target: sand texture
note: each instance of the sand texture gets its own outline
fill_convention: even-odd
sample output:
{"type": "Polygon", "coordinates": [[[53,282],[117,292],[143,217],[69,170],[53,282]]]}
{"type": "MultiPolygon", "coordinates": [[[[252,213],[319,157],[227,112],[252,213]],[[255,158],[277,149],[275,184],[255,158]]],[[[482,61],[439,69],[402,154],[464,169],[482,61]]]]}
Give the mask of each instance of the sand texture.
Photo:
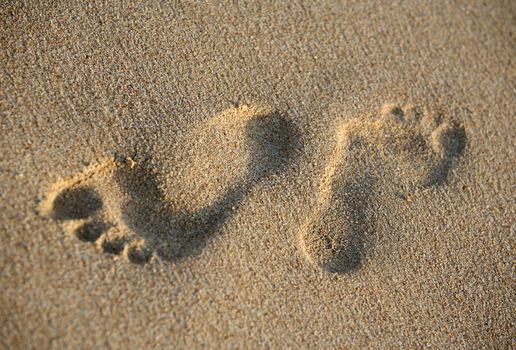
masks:
{"type": "Polygon", "coordinates": [[[68,1],[25,2],[7,1],[0,4],[0,295],[0,349],[512,349],[515,340],[514,263],[515,84],[516,4],[510,1],[417,1],[395,2],[355,1],[211,3],[68,1]]]}

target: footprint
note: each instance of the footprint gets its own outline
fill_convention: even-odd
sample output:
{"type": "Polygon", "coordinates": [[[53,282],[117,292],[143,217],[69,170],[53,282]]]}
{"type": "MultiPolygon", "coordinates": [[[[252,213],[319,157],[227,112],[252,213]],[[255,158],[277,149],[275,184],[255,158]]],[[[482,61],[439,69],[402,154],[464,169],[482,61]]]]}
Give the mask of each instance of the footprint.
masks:
{"type": "Polygon", "coordinates": [[[407,106],[403,109],[395,105],[385,105],[381,111],[381,117],[374,121],[360,120],[345,123],[338,130],[336,146],[321,181],[317,211],[301,230],[300,237],[301,248],[310,262],[328,271],[342,273],[353,271],[359,268],[363,259],[368,239],[374,231],[375,215],[388,210],[389,204],[395,198],[406,198],[418,190],[440,185],[445,181],[454,163],[465,147],[466,137],[464,129],[444,120],[441,116],[425,114],[417,107],[407,106]]]}
{"type": "Polygon", "coordinates": [[[169,194],[163,190],[163,182],[148,161],[138,161],[128,157],[119,157],[91,167],[71,178],[57,183],[40,206],[41,212],[62,224],[66,231],[70,232],[83,242],[93,242],[105,253],[125,256],[129,261],[139,264],[147,263],[154,254],[164,260],[176,261],[196,253],[227,219],[252,188],[264,178],[281,170],[294,159],[299,138],[295,127],[287,117],[268,109],[244,106],[231,109],[194,129],[189,135],[191,147],[185,147],[185,153],[198,153],[195,157],[187,157],[191,162],[185,171],[187,178],[194,182],[199,177],[212,180],[215,185],[201,187],[208,195],[200,191],[197,195],[210,198],[196,201],[196,196],[190,198],[194,205],[182,205],[170,198],[169,194]],[[233,173],[228,182],[226,159],[233,159],[233,173]],[[217,162],[220,166],[207,166],[211,160],[217,162]],[[199,137],[209,141],[205,143],[199,142],[199,137]],[[207,154],[207,159],[196,157],[207,154]],[[200,173],[191,172],[197,167],[200,173]],[[209,203],[202,206],[198,203],[209,203]]]}

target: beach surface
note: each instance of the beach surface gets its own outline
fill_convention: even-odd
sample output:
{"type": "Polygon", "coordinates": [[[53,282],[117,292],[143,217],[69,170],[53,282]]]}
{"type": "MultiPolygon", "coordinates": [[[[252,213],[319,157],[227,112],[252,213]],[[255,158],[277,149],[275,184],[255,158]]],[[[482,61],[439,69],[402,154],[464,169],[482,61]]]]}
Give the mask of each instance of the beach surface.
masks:
{"type": "Polygon", "coordinates": [[[510,1],[415,1],[384,3],[361,1],[221,3],[178,4],[163,1],[5,2],[0,5],[0,292],[0,349],[511,349],[515,338],[514,265],[515,77],[516,4],[510,1]]]}

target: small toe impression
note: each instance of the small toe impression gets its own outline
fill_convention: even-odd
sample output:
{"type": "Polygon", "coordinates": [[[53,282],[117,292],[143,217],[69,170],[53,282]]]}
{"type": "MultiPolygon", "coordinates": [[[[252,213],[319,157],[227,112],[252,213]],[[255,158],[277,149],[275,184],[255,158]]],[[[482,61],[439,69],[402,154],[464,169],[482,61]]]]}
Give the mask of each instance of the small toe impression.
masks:
{"type": "Polygon", "coordinates": [[[421,123],[421,122],[424,117],[424,112],[422,108],[418,106],[410,104],[404,106],[403,111],[404,109],[404,114],[405,120],[409,123],[415,124],[416,123],[421,123]]]}
{"type": "Polygon", "coordinates": [[[125,240],[123,237],[107,234],[109,235],[104,235],[101,239],[100,246],[104,252],[109,254],[120,255],[124,249],[125,244],[125,240]]]}
{"type": "Polygon", "coordinates": [[[127,244],[126,245],[124,250],[124,254],[129,261],[136,264],[145,264],[150,260],[152,253],[148,246],[143,242],[138,242],[134,241],[127,244]]]}
{"type": "Polygon", "coordinates": [[[107,230],[107,225],[103,223],[97,222],[88,222],[79,226],[74,232],[75,236],[80,240],[86,242],[93,242],[97,241],[105,230],[107,230]]]}
{"type": "Polygon", "coordinates": [[[102,208],[102,200],[94,189],[86,187],[80,187],[63,190],[54,200],[52,210],[54,218],[58,220],[70,220],[83,219],[89,217],[102,208]]]}
{"type": "Polygon", "coordinates": [[[399,106],[395,104],[387,104],[382,107],[380,112],[383,120],[386,121],[390,121],[401,122],[405,120],[405,114],[402,108],[399,106]]]}

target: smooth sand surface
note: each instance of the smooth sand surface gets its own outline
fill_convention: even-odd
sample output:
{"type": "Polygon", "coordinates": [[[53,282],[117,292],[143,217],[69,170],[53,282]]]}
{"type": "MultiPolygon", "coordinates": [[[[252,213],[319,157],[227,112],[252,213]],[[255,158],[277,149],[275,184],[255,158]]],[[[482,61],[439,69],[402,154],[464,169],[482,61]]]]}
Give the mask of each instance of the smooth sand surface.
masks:
{"type": "Polygon", "coordinates": [[[190,349],[194,348],[421,349],[508,349],[515,345],[514,260],[515,39],[516,7],[512,1],[435,1],[386,4],[363,0],[352,2],[260,2],[245,5],[108,2],[5,2],[0,5],[0,286],[0,347],[8,349],[190,349]]]}

